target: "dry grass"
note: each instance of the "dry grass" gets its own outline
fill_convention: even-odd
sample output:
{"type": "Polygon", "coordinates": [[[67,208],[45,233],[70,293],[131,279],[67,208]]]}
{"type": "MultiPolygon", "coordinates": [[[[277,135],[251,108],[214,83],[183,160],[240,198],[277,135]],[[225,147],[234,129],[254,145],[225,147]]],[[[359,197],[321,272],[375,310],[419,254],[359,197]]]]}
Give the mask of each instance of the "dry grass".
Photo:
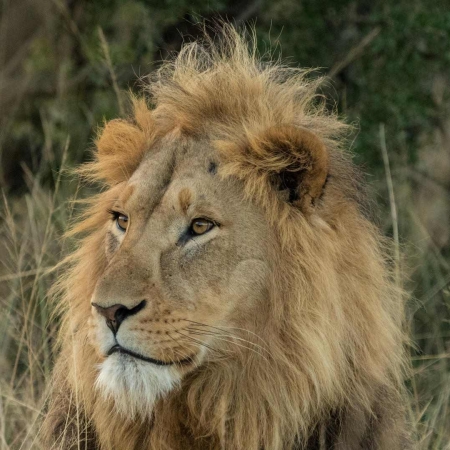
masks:
{"type": "MultiPolygon", "coordinates": [[[[47,295],[55,276],[56,268],[62,249],[61,236],[68,220],[66,206],[63,200],[65,193],[60,190],[62,177],[60,172],[55,181],[55,190],[51,193],[41,187],[38,175],[33,175],[28,171],[28,193],[19,199],[8,200],[4,197],[1,213],[0,244],[3,264],[0,268],[0,300],[2,315],[0,322],[0,361],[1,365],[0,390],[0,448],[32,448],[37,424],[39,423],[46,387],[52,369],[53,359],[53,344],[58,325],[58,319],[52,316],[52,308],[47,295]]],[[[62,152],[61,166],[64,166],[69,144],[69,140],[62,152]]]]}

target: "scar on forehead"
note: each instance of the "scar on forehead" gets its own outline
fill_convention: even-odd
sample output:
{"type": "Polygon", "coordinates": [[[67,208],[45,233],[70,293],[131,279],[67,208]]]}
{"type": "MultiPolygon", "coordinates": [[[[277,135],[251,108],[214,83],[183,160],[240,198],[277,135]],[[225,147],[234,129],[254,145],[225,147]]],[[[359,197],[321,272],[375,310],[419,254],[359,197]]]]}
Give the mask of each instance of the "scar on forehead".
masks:
{"type": "Polygon", "coordinates": [[[179,193],[179,201],[180,207],[183,212],[186,212],[190,205],[192,201],[192,196],[191,191],[187,188],[183,188],[179,193]]]}
{"type": "Polygon", "coordinates": [[[217,172],[217,165],[214,161],[210,161],[209,165],[208,170],[209,173],[215,175],[217,172]]]}
{"type": "Polygon", "coordinates": [[[134,190],[134,185],[128,185],[124,190],[121,195],[121,199],[124,205],[126,203],[132,194],[134,190]]]}

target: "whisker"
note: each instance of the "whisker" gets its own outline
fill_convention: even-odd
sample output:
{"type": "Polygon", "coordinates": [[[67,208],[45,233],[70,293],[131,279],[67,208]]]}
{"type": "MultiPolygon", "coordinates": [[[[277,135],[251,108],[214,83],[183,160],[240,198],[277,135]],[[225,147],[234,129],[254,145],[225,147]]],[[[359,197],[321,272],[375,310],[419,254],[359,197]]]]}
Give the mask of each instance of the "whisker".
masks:
{"type": "Polygon", "coordinates": [[[188,330],[194,334],[210,336],[225,338],[230,338],[226,341],[236,344],[234,345],[239,345],[252,350],[255,351],[258,349],[264,352],[269,356],[271,356],[270,352],[266,349],[252,342],[238,337],[233,335],[227,334],[219,334],[219,333],[207,330],[201,330],[189,327],[188,330]],[[248,345],[248,347],[238,343],[234,341],[236,340],[240,341],[248,345]],[[254,347],[256,348],[251,348],[250,346],[254,347]]]}
{"type": "MultiPolygon", "coordinates": [[[[240,341],[244,342],[261,350],[265,352],[269,355],[271,354],[269,350],[266,348],[249,340],[239,337],[234,334],[230,333],[225,330],[220,330],[220,328],[216,327],[211,327],[228,334],[220,335],[224,337],[227,336],[240,341]]],[[[185,328],[188,330],[192,329],[193,330],[200,331],[204,332],[203,331],[193,327],[189,327],[185,328]]],[[[215,331],[211,331],[207,331],[213,335],[214,335],[215,331]]]]}
{"type": "MultiPolygon", "coordinates": [[[[204,343],[200,341],[194,339],[188,335],[186,335],[180,332],[173,324],[169,323],[169,325],[174,329],[174,333],[175,332],[186,338],[187,338],[198,344],[202,345],[207,348],[209,348],[214,351],[218,351],[216,349],[209,347],[204,343]]],[[[175,340],[174,338],[170,336],[170,332],[168,335],[168,336],[175,340]]],[[[188,329],[186,328],[182,328],[183,331],[188,329]]]]}
{"type": "Polygon", "coordinates": [[[215,349],[204,343],[200,341],[195,339],[188,335],[186,335],[182,333],[177,330],[175,330],[175,332],[186,338],[187,338],[198,344],[203,346],[213,351],[218,352],[220,353],[218,349],[215,349]]]}
{"type": "Polygon", "coordinates": [[[226,326],[219,327],[199,322],[193,321],[188,319],[184,319],[185,321],[193,323],[197,325],[208,327],[215,329],[217,329],[224,332],[228,332],[225,328],[229,329],[233,329],[243,331],[254,336],[260,340],[266,345],[267,345],[266,341],[260,336],[257,334],[249,330],[243,328],[226,326]]]}
{"type": "MultiPolygon", "coordinates": [[[[174,348],[171,348],[172,353],[174,353],[176,352],[178,356],[179,356],[183,359],[190,358],[190,355],[186,352],[187,353],[181,352],[181,351],[174,348]]],[[[170,333],[167,335],[179,346],[180,346],[180,342],[178,341],[170,335],[170,333]]],[[[197,367],[198,367],[198,362],[196,359],[192,359],[193,364],[197,367]]]]}
{"type": "MultiPolygon", "coordinates": [[[[252,351],[261,357],[268,361],[268,360],[265,355],[259,352],[255,349],[251,347],[240,344],[230,339],[227,339],[218,334],[200,331],[193,331],[192,334],[196,335],[200,335],[213,336],[217,339],[221,341],[226,342],[233,344],[233,345],[247,350],[252,351]]],[[[271,356],[269,352],[267,356],[271,356]]],[[[267,352],[267,350],[263,349],[264,350],[267,352]]]]}

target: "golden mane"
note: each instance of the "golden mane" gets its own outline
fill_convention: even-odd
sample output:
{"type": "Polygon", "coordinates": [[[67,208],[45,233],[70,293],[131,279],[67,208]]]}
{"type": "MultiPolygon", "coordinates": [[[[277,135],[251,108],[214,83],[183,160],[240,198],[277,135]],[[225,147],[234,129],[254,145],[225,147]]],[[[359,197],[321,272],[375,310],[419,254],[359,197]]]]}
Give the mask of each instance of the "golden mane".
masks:
{"type": "MultiPolygon", "coordinates": [[[[369,419],[379,414],[378,402],[380,396],[400,392],[403,378],[402,292],[393,281],[389,268],[392,264],[386,250],[389,244],[366,218],[358,201],[361,196],[353,167],[342,147],[348,127],[327,110],[317,91],[322,79],[310,80],[307,71],[285,67],[277,63],[261,61],[257,55],[255,42],[242,37],[230,26],[224,25],[220,40],[186,44],[174,60],[165,63],[149,81],[147,99],[133,99],[133,116],[127,120],[115,120],[106,124],[96,142],[99,157],[81,171],[90,178],[105,183],[106,190],[97,196],[73,233],[86,233],[77,251],[70,257],[72,267],[61,283],[64,320],[61,335],[62,356],[55,372],[55,386],[70,384],[76,395],[65,403],[77,404],[76,412],[86,417],[86,423],[95,422],[105,449],[165,448],[168,430],[185,430],[198,439],[199,447],[255,450],[284,449],[305,444],[319,425],[343,410],[369,419]],[[164,418],[165,427],[154,426],[151,438],[143,435],[146,423],[128,422],[116,414],[112,405],[98,397],[93,389],[95,356],[87,341],[86,318],[90,310],[89,299],[106,263],[102,243],[106,209],[156,140],[168,135],[210,139],[221,155],[219,174],[224,177],[235,177],[244,183],[246,195],[262,207],[279,238],[279,246],[273,245],[274,271],[271,275],[270,320],[266,329],[268,358],[244,351],[229,359],[206,366],[185,380],[179,393],[161,401],[154,414],[164,418]],[[284,171],[300,172],[312,162],[300,160],[290,139],[284,139],[293,127],[303,129],[320,138],[329,156],[320,163],[329,167],[325,193],[317,210],[311,212],[305,203],[295,207],[284,201],[270,188],[274,176],[284,171]],[[281,151],[275,152],[274,141],[283,143],[281,151]],[[61,368],[71,366],[69,375],[61,368]]],[[[54,407],[47,421],[53,420],[68,405],[54,407]]]]}

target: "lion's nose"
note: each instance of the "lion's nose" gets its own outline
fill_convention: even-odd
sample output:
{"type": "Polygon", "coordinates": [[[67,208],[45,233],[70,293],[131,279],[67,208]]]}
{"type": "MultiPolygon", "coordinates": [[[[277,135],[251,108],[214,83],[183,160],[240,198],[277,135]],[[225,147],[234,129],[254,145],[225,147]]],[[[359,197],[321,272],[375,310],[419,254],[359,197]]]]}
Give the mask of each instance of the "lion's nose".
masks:
{"type": "Polygon", "coordinates": [[[146,301],[142,300],[139,304],[132,308],[129,308],[124,305],[120,304],[116,304],[108,307],[103,307],[96,303],[92,303],[92,306],[94,306],[98,312],[100,314],[105,317],[107,326],[111,329],[114,334],[116,334],[119,328],[121,323],[128,317],[132,315],[136,314],[140,311],[145,307],[146,301]]]}

